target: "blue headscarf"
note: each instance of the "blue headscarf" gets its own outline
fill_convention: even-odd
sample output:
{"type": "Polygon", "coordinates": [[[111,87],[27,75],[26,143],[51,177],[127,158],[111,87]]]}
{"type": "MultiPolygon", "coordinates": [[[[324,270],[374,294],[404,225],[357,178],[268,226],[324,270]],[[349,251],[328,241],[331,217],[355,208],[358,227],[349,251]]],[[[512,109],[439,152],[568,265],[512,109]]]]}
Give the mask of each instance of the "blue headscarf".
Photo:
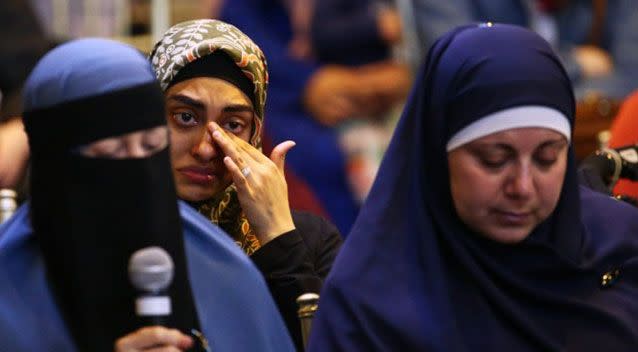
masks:
{"type": "Polygon", "coordinates": [[[475,233],[458,219],[451,197],[446,145],[456,133],[484,116],[515,107],[528,106],[550,107],[567,117],[573,128],[575,105],[570,82],[559,60],[545,41],[531,31],[511,25],[483,24],[457,28],[439,39],[431,49],[382,164],[371,193],[334,265],[321,294],[319,314],[314,319],[309,351],[347,350],[418,351],[565,351],[634,350],[638,344],[638,214],[634,208],[578,187],[573,152],[570,147],[565,178],[558,204],[554,212],[523,241],[515,245],[498,244],[475,233]]]}
{"type": "Polygon", "coordinates": [[[25,85],[24,107],[26,111],[42,108],[77,99],[111,92],[143,84],[154,82],[155,78],[150,66],[144,63],[145,57],[134,48],[112,40],[93,38],[85,38],[61,45],[43,57],[31,73],[25,85]]]}

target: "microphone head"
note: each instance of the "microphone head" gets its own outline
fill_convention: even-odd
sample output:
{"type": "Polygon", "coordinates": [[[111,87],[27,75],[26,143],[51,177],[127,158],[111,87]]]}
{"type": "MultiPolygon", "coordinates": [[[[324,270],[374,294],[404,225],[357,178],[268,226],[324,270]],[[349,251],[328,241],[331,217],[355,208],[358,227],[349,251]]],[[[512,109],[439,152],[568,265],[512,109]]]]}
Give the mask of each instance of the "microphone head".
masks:
{"type": "Polygon", "coordinates": [[[133,253],[129,261],[129,278],[133,286],[138,290],[152,293],[156,293],[166,289],[172,283],[174,272],[174,265],[171,256],[161,247],[154,246],[141,249],[133,253]]]}

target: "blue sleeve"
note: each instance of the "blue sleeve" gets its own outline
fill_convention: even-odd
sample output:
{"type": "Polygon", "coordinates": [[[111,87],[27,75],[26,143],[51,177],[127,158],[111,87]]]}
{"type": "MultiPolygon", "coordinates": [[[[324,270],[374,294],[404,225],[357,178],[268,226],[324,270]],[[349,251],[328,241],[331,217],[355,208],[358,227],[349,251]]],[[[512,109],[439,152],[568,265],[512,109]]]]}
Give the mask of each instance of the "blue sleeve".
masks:
{"type": "Polygon", "coordinates": [[[270,2],[251,0],[233,0],[225,2],[221,10],[221,20],[228,22],[236,26],[251,38],[263,51],[266,57],[271,84],[268,93],[279,95],[278,103],[297,105],[300,101],[300,98],[308,80],[318,67],[315,65],[297,60],[288,55],[288,43],[291,38],[289,19],[283,7],[270,2]]]}

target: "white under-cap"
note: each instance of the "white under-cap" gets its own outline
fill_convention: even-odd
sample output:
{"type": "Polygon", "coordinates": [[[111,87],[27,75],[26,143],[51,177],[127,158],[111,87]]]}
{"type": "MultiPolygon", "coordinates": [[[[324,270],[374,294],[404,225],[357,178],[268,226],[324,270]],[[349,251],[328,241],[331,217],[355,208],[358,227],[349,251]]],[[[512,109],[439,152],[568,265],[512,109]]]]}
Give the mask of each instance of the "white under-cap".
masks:
{"type": "Polygon", "coordinates": [[[446,147],[448,152],[475,140],[494,133],[516,128],[539,127],[554,130],[564,135],[568,142],[571,140],[571,128],[568,118],[561,112],[555,109],[544,106],[529,105],[527,106],[519,106],[502,110],[494,113],[489,114],[470,124],[453,135],[449,140],[446,147]]]}

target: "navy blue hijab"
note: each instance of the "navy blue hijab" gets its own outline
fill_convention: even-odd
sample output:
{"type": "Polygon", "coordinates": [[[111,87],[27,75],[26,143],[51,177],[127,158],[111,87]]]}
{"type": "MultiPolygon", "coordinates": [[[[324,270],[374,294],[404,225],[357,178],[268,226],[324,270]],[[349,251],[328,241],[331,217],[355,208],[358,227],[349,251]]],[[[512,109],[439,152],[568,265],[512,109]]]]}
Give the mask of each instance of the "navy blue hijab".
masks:
{"type": "Polygon", "coordinates": [[[575,105],[570,82],[559,60],[545,41],[532,32],[516,26],[484,24],[457,28],[439,39],[431,49],[382,164],[372,191],[335,263],[322,292],[319,313],[315,319],[309,347],[310,351],[345,350],[424,351],[564,351],[635,350],[638,340],[638,211],[630,206],[578,187],[573,152],[570,148],[564,184],[556,210],[522,242],[514,245],[500,244],[479,236],[461,222],[454,209],[450,191],[446,144],[455,133],[486,115],[514,107],[534,105],[553,108],[566,116],[573,128],[575,105]]]}

